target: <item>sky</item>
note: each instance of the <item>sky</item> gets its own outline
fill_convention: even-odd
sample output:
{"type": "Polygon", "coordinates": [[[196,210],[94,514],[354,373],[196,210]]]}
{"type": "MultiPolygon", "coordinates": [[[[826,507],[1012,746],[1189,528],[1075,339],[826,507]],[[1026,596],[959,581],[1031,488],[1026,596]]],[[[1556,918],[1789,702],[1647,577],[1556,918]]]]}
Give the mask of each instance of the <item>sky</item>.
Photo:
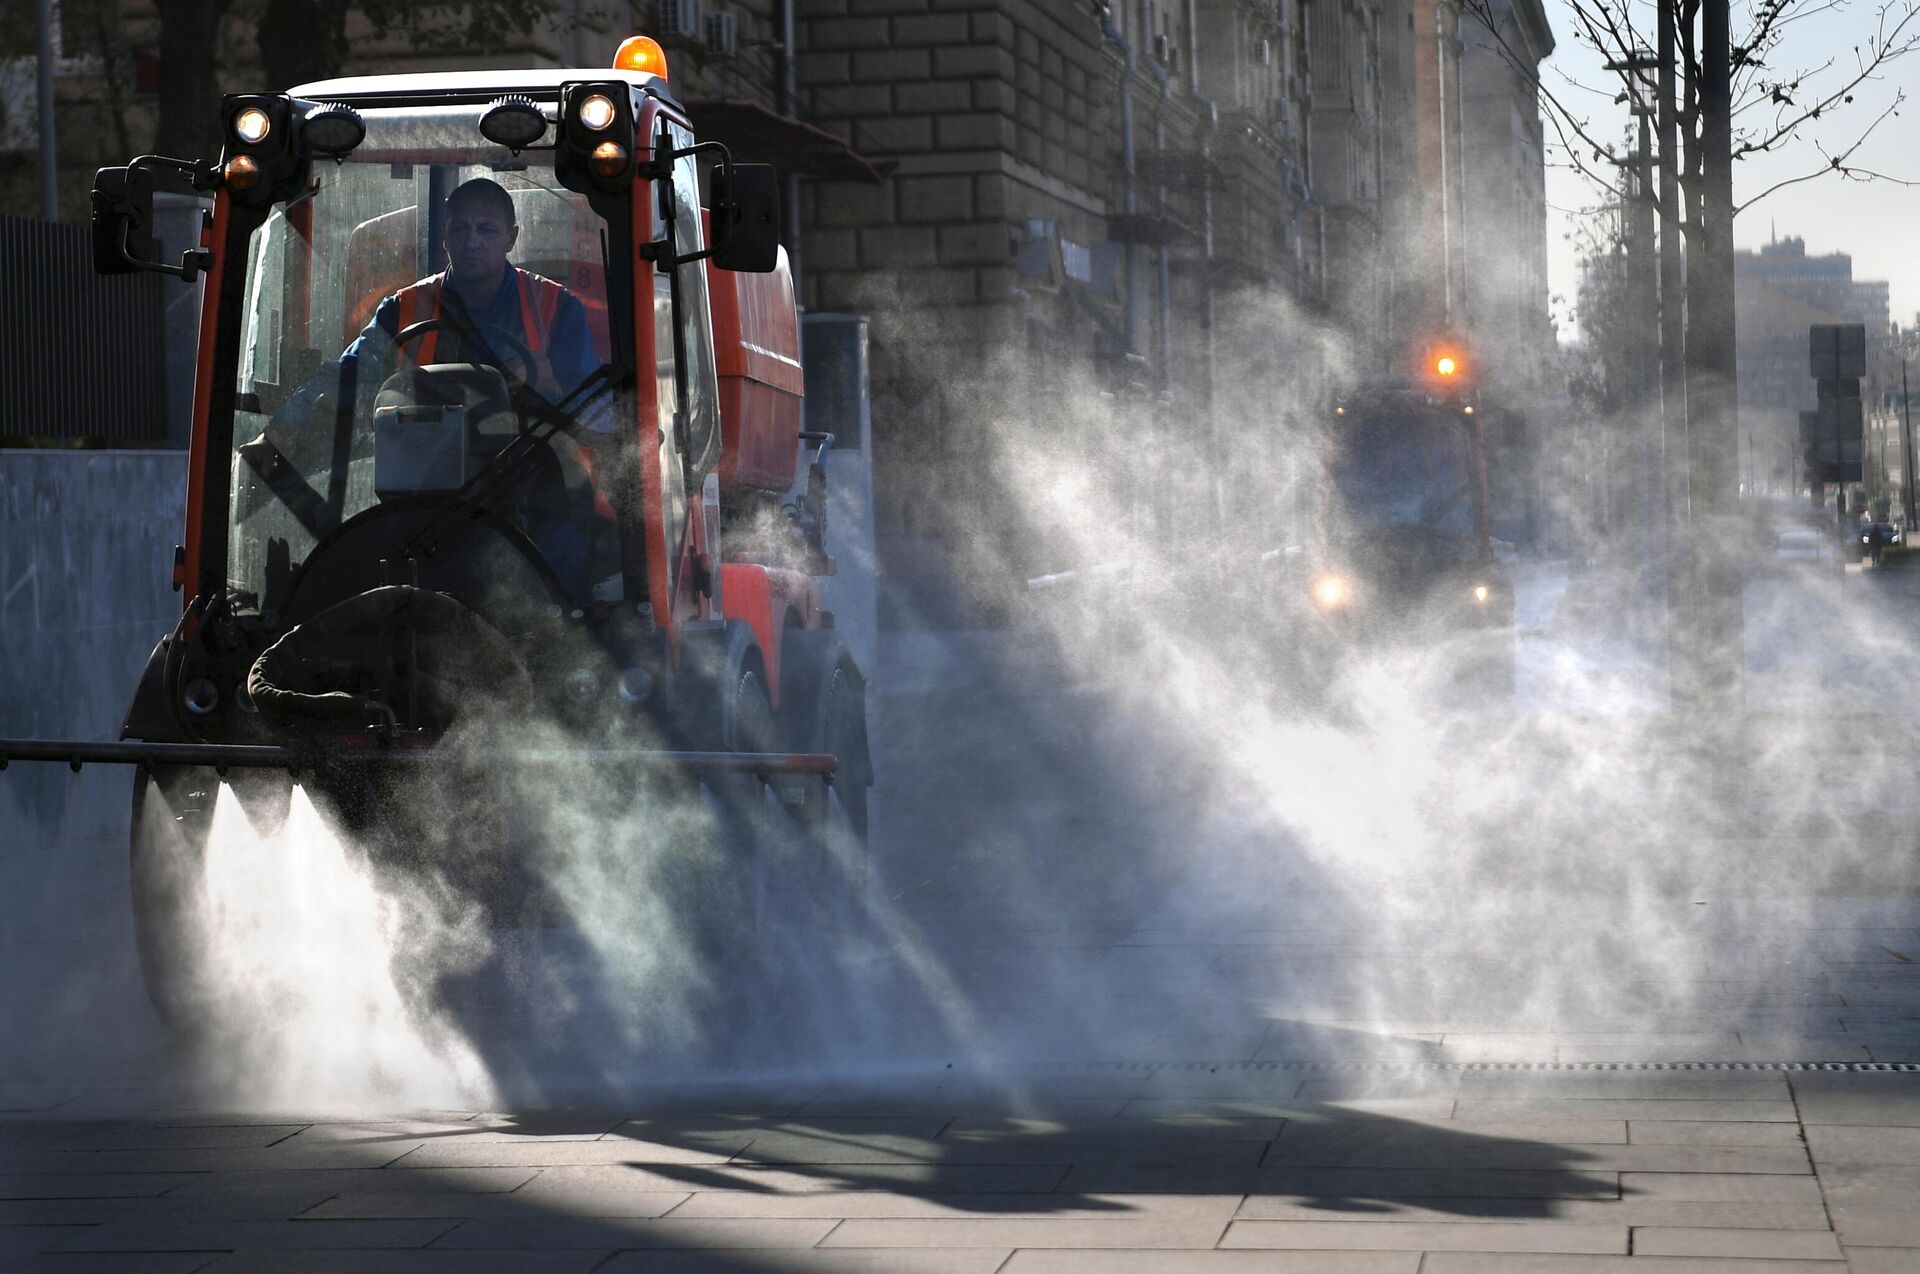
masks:
{"type": "MultiPolygon", "coordinates": [[[[1773,193],[1738,215],[1735,228],[1736,247],[1755,248],[1773,237],[1802,236],[1810,254],[1851,253],[1855,280],[1887,280],[1891,286],[1891,315],[1896,322],[1911,324],[1920,305],[1920,189],[1887,182],[1858,183],[1827,175],[1773,193]]],[[[1886,67],[1879,82],[1861,86],[1855,101],[1779,152],[1750,157],[1734,165],[1735,201],[1747,200],[1773,183],[1817,168],[1824,162],[1812,143],[1823,140],[1831,150],[1849,140],[1904,87],[1909,101],[1885,120],[1851,161],[1902,178],[1920,181],[1920,52],[1886,67]]],[[[1544,0],[1558,46],[1542,70],[1544,84],[1569,107],[1590,115],[1598,136],[1621,137],[1628,121],[1623,108],[1611,105],[1618,79],[1602,69],[1603,59],[1577,37],[1569,0],[1544,0]]],[[[1853,64],[1853,47],[1875,29],[1879,10],[1873,3],[1853,2],[1800,20],[1775,58],[1774,71],[1810,69],[1833,60],[1824,77],[1841,77],[1853,64]]],[[[1577,285],[1577,253],[1568,236],[1578,224],[1580,211],[1600,201],[1593,185],[1555,163],[1559,157],[1550,153],[1547,180],[1550,282],[1563,339],[1571,337],[1575,326],[1567,317],[1577,285]]],[[[1735,38],[1750,25],[1743,0],[1733,0],[1735,38]]],[[[1818,0],[1794,0],[1792,10],[1811,9],[1818,0]]]]}

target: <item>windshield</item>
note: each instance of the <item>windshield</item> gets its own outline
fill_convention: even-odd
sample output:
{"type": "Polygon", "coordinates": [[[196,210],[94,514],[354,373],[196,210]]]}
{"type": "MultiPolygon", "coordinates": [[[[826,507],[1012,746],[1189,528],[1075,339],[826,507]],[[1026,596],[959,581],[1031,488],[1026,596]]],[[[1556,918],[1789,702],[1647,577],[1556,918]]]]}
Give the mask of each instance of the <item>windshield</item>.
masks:
{"type": "Polygon", "coordinates": [[[1414,411],[1402,413],[1386,412],[1337,418],[1332,464],[1336,504],[1335,524],[1353,533],[1393,529],[1462,537],[1476,534],[1475,480],[1470,441],[1464,428],[1454,421],[1414,411]]]}
{"type": "Polygon", "coordinates": [[[444,503],[555,403],[567,406],[551,436],[486,507],[526,536],[576,604],[617,601],[624,593],[616,526],[602,490],[614,458],[616,405],[595,376],[609,355],[604,225],[584,198],[558,185],[548,150],[513,155],[479,136],[477,106],[367,112],[367,138],[346,163],[314,163],[309,193],[278,208],[250,237],[237,381],[228,577],[235,612],[270,615],[281,610],[313,551],[351,521],[385,505],[444,503]],[[572,393],[592,377],[596,392],[572,393]]]}

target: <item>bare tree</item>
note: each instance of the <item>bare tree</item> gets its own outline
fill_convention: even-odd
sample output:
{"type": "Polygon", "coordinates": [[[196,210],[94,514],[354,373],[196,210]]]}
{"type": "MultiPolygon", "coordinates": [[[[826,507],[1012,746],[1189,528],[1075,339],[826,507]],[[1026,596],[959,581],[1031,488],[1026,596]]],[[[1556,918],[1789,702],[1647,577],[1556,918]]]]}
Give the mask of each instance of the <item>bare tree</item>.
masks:
{"type": "Polygon", "coordinates": [[[565,9],[561,0],[471,0],[467,3],[420,4],[405,0],[258,0],[260,10],[257,38],[266,84],[276,89],[332,77],[349,68],[348,20],[357,11],[375,40],[402,29],[415,49],[429,54],[494,47],[507,37],[528,34],[542,21],[565,9]]]}
{"type": "MultiPolygon", "coordinates": [[[[209,158],[219,149],[218,112],[223,74],[233,72],[234,32],[252,28],[259,55],[260,88],[284,89],[298,83],[331,77],[350,69],[349,22],[357,13],[376,39],[398,29],[408,33],[413,48],[434,54],[493,48],[512,36],[529,34],[538,23],[566,10],[565,0],[471,0],[465,3],[414,3],[409,0],[169,0],[158,7],[159,118],[155,148],[165,154],[209,158]]],[[[105,0],[89,0],[98,8],[105,0]]]]}
{"type": "Polygon", "coordinates": [[[159,9],[162,14],[158,44],[158,119],[154,149],[160,153],[190,158],[212,158],[218,151],[220,143],[218,109],[221,93],[218,71],[224,22],[232,0],[171,0],[159,9]]]}
{"type": "MultiPolygon", "coordinates": [[[[1733,222],[1736,212],[1785,187],[1828,174],[1854,180],[1906,180],[1867,167],[1855,160],[1869,137],[1905,103],[1903,89],[1884,90],[1887,70],[1920,46],[1920,0],[1881,0],[1850,61],[1790,67],[1793,28],[1822,14],[1842,14],[1845,0],[1744,0],[1737,28],[1730,0],[1568,0],[1576,38],[1598,52],[1619,81],[1611,101],[1659,117],[1662,177],[1657,188],[1638,192],[1661,216],[1661,402],[1667,518],[1667,571],[1674,703],[1729,731],[1744,715],[1735,457],[1737,437],[1733,222]],[[1819,159],[1735,206],[1733,164],[1791,147],[1814,149],[1819,159]],[[1815,124],[1842,112],[1857,121],[1841,143],[1828,146],[1815,133],[1815,124]],[[1683,284],[1678,242],[1687,244],[1683,284]],[[1870,88],[1879,104],[1861,102],[1870,88]]],[[[1646,163],[1636,143],[1631,154],[1603,139],[1591,113],[1569,104],[1574,96],[1608,98],[1599,87],[1564,78],[1560,86],[1539,85],[1543,113],[1556,134],[1559,160],[1612,189],[1622,167],[1646,163]]],[[[1460,0],[1511,66],[1533,73],[1505,38],[1502,0],[1460,0]]],[[[1731,792],[1742,779],[1735,748],[1711,749],[1715,788],[1731,792]]]]}
{"type": "MultiPolygon", "coordinates": [[[[1868,138],[1906,103],[1905,88],[1887,83],[1888,70],[1920,46],[1920,0],[1881,0],[1847,63],[1831,59],[1812,65],[1792,65],[1793,38],[1812,19],[1845,13],[1847,0],[1750,0],[1731,38],[1731,155],[1734,163],[1764,153],[1811,149],[1804,171],[1776,182],[1735,206],[1736,215],[1785,187],[1824,176],[1914,184],[1915,179],[1887,173],[1856,162],[1868,138]],[[1815,126],[1845,112],[1860,116],[1838,145],[1814,138],[1815,126]]],[[[1557,83],[1539,82],[1541,112],[1553,134],[1553,163],[1574,169],[1607,189],[1615,188],[1618,168],[1633,161],[1630,147],[1607,138],[1608,126],[1597,121],[1602,108],[1627,104],[1649,107],[1656,97],[1654,48],[1658,41],[1658,9],[1646,0],[1570,0],[1573,35],[1601,56],[1618,79],[1612,87],[1582,83],[1561,72],[1557,83]]],[[[1681,0],[1673,6],[1679,94],[1675,107],[1681,144],[1682,228],[1690,240],[1698,234],[1701,181],[1702,0],[1681,0]]],[[[1495,0],[1462,0],[1463,8],[1491,38],[1501,58],[1531,74],[1531,68],[1506,41],[1495,0]]]]}

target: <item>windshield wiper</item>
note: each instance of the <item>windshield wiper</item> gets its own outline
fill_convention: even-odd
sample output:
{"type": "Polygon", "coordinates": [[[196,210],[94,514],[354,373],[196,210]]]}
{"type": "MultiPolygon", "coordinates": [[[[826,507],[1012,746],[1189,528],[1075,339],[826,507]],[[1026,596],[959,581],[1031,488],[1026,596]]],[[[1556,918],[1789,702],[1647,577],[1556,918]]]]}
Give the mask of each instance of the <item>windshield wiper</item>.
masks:
{"type": "Polygon", "coordinates": [[[469,520],[472,513],[510,489],[532,470],[540,449],[555,432],[577,421],[578,414],[615,387],[613,365],[604,363],[556,403],[549,403],[523,382],[516,382],[511,394],[516,400],[530,394],[541,406],[533,422],[522,425],[515,439],[489,460],[447,499],[426,526],[401,548],[399,556],[409,558],[421,551],[432,557],[452,532],[469,520]]]}

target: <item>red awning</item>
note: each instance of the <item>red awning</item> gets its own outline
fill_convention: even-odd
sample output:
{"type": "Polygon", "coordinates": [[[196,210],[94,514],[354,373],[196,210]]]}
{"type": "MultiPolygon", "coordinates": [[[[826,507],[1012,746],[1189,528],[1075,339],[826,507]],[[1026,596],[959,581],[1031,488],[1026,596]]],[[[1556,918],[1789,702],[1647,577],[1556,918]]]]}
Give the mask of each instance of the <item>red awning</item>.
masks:
{"type": "Polygon", "coordinates": [[[686,104],[700,140],[724,142],[736,161],[771,164],[782,170],[832,180],[880,183],[891,173],[896,161],[867,159],[853,150],[845,141],[822,128],[782,115],[759,102],[746,100],[708,100],[686,104]]]}

